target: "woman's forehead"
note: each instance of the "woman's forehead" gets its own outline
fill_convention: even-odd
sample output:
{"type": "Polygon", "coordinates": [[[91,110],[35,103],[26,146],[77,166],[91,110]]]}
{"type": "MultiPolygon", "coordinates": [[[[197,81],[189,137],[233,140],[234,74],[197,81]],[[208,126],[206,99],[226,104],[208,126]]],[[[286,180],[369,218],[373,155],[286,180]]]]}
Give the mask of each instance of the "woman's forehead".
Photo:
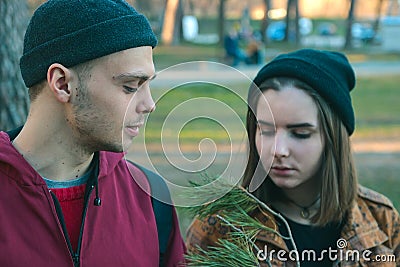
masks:
{"type": "Polygon", "coordinates": [[[316,123],[318,118],[318,109],[316,104],[312,97],[306,92],[304,90],[293,87],[285,87],[280,90],[274,90],[270,89],[263,92],[263,94],[259,97],[256,114],[257,120],[272,121],[287,123],[297,123],[301,122],[316,123]]]}

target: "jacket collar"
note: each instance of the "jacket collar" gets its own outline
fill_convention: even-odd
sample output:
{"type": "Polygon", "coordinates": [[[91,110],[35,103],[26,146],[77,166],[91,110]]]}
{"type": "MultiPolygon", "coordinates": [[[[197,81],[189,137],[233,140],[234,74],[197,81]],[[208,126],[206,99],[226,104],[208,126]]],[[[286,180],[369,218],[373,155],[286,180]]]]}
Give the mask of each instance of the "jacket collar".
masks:
{"type": "MultiPolygon", "coordinates": [[[[342,230],[342,237],[347,240],[352,249],[355,249],[361,251],[375,247],[380,244],[382,244],[388,240],[388,236],[380,229],[378,223],[369,209],[368,205],[361,197],[357,197],[357,199],[353,206],[352,210],[348,215],[347,222],[344,226],[342,230]]],[[[347,249],[351,249],[348,246],[347,249]]]]}
{"type": "MultiPolygon", "coordinates": [[[[375,247],[380,244],[382,244],[388,240],[388,236],[380,229],[378,223],[369,209],[367,204],[360,195],[364,194],[361,188],[358,196],[351,210],[348,215],[346,224],[343,227],[341,237],[347,240],[349,245],[346,249],[353,249],[361,251],[375,247]]],[[[288,249],[283,239],[279,234],[272,231],[261,231],[257,236],[257,240],[273,245],[280,249],[288,250],[288,249]]],[[[277,223],[283,223],[276,220],[272,214],[264,214],[264,212],[257,211],[255,217],[265,225],[273,230],[277,230],[277,223]]]]}
{"type": "Polygon", "coordinates": [[[4,174],[13,179],[19,184],[26,186],[39,185],[46,185],[43,179],[15,148],[12,144],[12,141],[18,133],[19,131],[15,135],[15,133],[10,137],[6,132],[0,132],[0,163],[2,166],[1,170],[4,174]]]}

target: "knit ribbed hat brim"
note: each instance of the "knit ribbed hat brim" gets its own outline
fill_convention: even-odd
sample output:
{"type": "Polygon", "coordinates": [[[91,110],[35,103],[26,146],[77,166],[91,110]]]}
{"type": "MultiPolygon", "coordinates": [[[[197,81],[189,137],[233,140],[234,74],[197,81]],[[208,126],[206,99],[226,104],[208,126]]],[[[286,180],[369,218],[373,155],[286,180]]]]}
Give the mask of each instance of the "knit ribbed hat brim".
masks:
{"type": "MultiPolygon", "coordinates": [[[[65,21],[58,21],[59,25],[52,25],[51,21],[46,25],[37,25],[40,23],[31,22],[25,36],[24,53],[20,60],[21,73],[27,87],[30,87],[35,84],[46,78],[48,67],[54,63],[59,63],[67,67],[71,67],[87,61],[101,57],[120,51],[136,47],[145,46],[155,47],[157,44],[157,40],[148,21],[143,15],[138,13],[131,7],[122,6],[126,14],[121,15],[117,13],[122,11],[112,9],[116,4],[113,2],[102,6],[96,3],[95,8],[104,7],[110,8],[109,13],[116,12],[116,14],[110,15],[110,19],[104,18],[100,18],[92,23],[87,23],[81,28],[75,24],[80,23],[77,19],[71,22],[65,21]],[[37,27],[48,27],[49,35],[56,37],[49,39],[45,36],[38,36],[47,34],[37,27]],[[73,31],[69,30],[69,23],[75,23],[73,31]]],[[[46,9],[43,7],[35,16],[46,16],[46,9]]],[[[75,15],[71,15],[71,20],[74,20],[74,16],[85,16],[85,13],[79,14],[80,10],[76,10],[75,15]]],[[[68,3],[70,1],[63,1],[63,8],[69,7],[73,9],[73,5],[68,3]]],[[[93,12],[93,10],[83,10],[85,12],[93,12]]],[[[96,0],[100,2],[109,2],[111,1],[96,0]]],[[[55,12],[53,4],[51,11],[55,12]]],[[[68,12],[65,10],[59,10],[59,12],[68,12]]],[[[44,21],[39,18],[35,18],[35,20],[44,21]]],[[[85,18],[80,17],[79,19],[84,20],[85,18]]],[[[70,14],[75,13],[70,10],[70,14]]]]}
{"type": "Polygon", "coordinates": [[[354,132],[355,124],[355,118],[350,95],[350,91],[355,87],[355,75],[353,69],[345,56],[341,53],[337,52],[311,49],[302,49],[291,53],[283,54],[278,56],[260,70],[253,82],[258,86],[267,79],[275,77],[291,77],[296,78],[310,85],[333,109],[342,121],[350,135],[354,132]]]}

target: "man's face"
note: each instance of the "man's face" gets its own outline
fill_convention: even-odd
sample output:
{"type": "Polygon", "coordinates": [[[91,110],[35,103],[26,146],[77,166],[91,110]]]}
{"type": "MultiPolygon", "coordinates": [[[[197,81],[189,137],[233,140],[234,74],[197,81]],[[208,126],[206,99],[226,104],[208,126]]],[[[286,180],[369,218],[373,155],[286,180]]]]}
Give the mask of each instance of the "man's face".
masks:
{"type": "Polygon", "coordinates": [[[94,61],[93,65],[84,79],[77,82],[76,92],[71,98],[72,107],[71,112],[67,114],[68,119],[78,143],[90,152],[104,150],[118,152],[125,151],[131,144],[132,138],[138,135],[139,129],[143,124],[147,113],[151,112],[155,105],[150,93],[149,82],[154,76],[155,72],[152,57],[152,49],[150,45],[126,50],[112,54],[94,61]]]}

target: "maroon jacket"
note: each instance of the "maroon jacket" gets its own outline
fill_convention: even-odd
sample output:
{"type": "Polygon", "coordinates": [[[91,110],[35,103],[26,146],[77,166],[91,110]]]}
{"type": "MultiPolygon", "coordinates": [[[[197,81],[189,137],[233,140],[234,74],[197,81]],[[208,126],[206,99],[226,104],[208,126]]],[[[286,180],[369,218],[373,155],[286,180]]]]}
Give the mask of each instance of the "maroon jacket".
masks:
{"type": "MultiPolygon", "coordinates": [[[[122,153],[99,152],[98,193],[102,201],[101,206],[94,206],[96,183],[88,187],[88,195],[79,255],[71,255],[67,240],[62,227],[62,220],[57,212],[57,202],[53,200],[52,194],[41,177],[25,160],[12,145],[8,133],[0,132],[0,266],[22,267],[27,266],[56,267],[89,266],[121,266],[150,267],[159,265],[159,254],[157,229],[150,196],[141,189],[132,177],[128,169],[122,153]]],[[[184,247],[176,217],[173,209],[173,225],[165,258],[165,266],[178,266],[178,262],[183,259],[184,247]]],[[[135,178],[141,180],[140,184],[148,186],[145,175],[137,169],[134,174],[135,178]]]]}

